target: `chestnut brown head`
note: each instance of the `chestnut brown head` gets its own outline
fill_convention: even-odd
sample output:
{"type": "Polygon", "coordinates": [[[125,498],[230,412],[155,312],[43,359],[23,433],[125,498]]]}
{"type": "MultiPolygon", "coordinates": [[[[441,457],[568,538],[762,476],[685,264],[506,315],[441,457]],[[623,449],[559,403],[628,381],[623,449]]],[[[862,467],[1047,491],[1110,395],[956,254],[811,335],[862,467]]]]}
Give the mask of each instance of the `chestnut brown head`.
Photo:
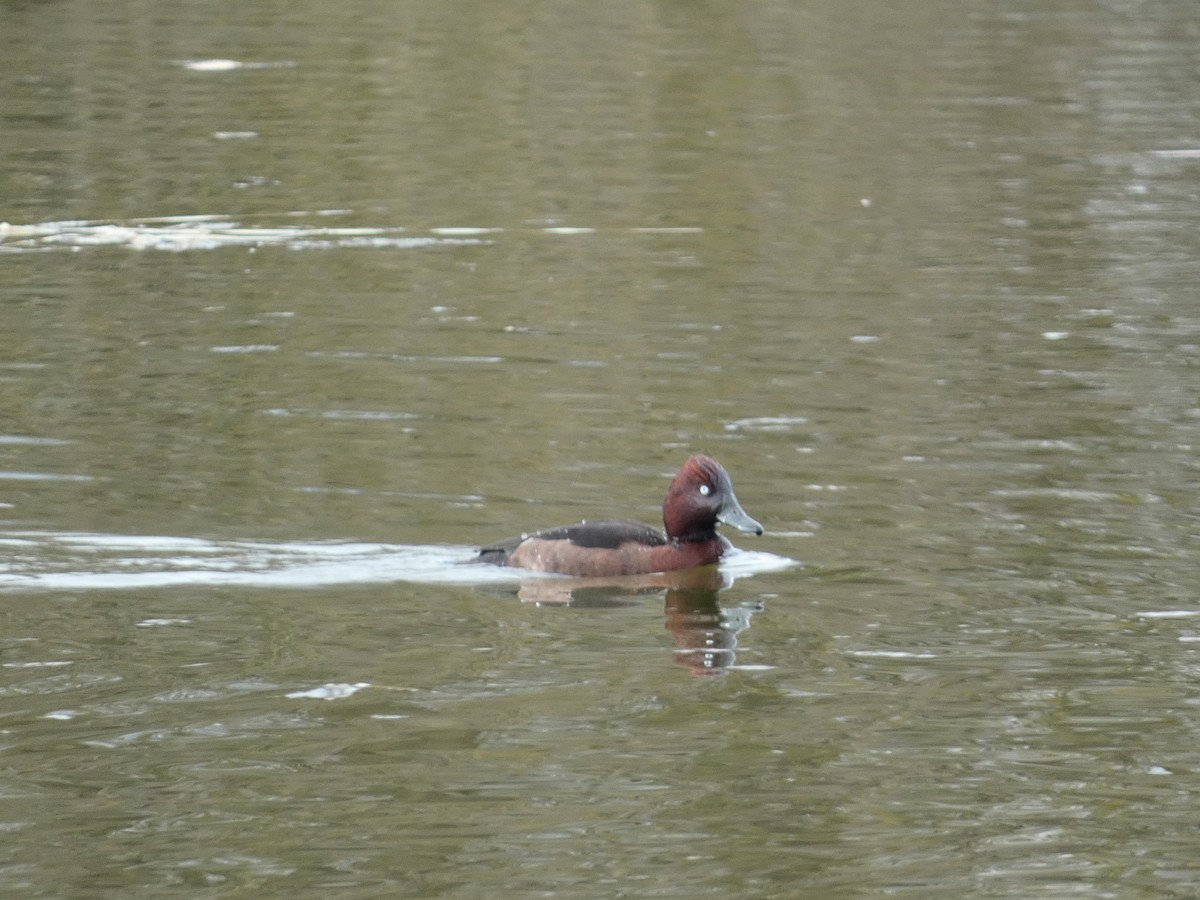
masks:
{"type": "Polygon", "coordinates": [[[708,540],[713,537],[718,522],[758,535],[763,533],[763,527],[743,510],[735,494],[728,474],[718,462],[705,455],[695,455],[686,462],[674,479],[664,500],[663,517],[667,534],[670,539],[680,541],[708,540]]]}

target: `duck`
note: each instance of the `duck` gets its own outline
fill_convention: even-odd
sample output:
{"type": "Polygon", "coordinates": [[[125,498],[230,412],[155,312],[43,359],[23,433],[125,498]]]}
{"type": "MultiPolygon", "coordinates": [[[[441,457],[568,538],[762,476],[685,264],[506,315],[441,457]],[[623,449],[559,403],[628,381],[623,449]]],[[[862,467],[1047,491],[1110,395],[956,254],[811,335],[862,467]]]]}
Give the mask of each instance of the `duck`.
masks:
{"type": "Polygon", "coordinates": [[[663,503],[664,530],[629,520],[587,521],[521,535],[480,548],[476,562],[588,578],[669,572],[715,564],[734,546],[716,530],[719,523],[756,535],[763,535],[763,526],[744,511],[734,492],[731,480],[723,466],[711,457],[699,454],[690,457],[674,477],[663,503]]]}

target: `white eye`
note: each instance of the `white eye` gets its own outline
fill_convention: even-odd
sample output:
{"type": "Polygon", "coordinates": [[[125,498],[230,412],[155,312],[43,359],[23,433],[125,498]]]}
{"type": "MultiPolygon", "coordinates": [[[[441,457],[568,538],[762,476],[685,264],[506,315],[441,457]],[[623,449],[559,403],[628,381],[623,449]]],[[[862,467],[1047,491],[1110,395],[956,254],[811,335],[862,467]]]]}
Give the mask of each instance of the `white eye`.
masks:
{"type": "Polygon", "coordinates": [[[706,496],[710,494],[711,490],[709,486],[705,484],[701,484],[699,488],[700,495],[706,496]]]}

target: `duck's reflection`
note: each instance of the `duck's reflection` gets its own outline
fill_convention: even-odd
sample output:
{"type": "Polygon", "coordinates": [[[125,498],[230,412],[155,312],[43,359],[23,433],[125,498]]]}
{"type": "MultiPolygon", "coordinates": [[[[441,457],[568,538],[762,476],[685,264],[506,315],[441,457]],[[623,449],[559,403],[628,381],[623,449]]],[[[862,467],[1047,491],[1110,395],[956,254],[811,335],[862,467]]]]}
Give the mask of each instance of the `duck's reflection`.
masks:
{"type": "Polygon", "coordinates": [[[765,608],[761,602],[723,608],[718,601],[719,591],[731,583],[716,567],[703,567],[677,572],[599,579],[559,578],[537,578],[522,582],[518,593],[522,602],[580,608],[609,608],[635,605],[638,595],[665,591],[665,626],[675,638],[674,660],[694,675],[708,675],[720,673],[735,663],[738,635],[749,627],[752,616],[765,608]]]}
{"type": "Polygon", "coordinates": [[[666,627],[674,635],[677,647],[674,657],[676,663],[686,668],[694,675],[715,675],[735,663],[738,635],[749,627],[751,616],[765,608],[761,602],[729,608],[719,606],[716,591],[700,588],[683,589],[668,589],[666,596],[666,627]]]}

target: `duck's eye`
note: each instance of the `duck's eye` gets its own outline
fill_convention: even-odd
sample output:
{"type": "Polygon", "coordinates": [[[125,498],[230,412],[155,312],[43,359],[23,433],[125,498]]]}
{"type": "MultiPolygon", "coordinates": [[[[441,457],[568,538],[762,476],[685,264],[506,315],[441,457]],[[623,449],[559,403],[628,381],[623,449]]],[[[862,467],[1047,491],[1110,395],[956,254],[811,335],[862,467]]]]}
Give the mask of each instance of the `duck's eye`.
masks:
{"type": "Polygon", "coordinates": [[[708,496],[711,492],[711,488],[706,484],[701,484],[699,488],[699,492],[704,496],[708,496]]]}

